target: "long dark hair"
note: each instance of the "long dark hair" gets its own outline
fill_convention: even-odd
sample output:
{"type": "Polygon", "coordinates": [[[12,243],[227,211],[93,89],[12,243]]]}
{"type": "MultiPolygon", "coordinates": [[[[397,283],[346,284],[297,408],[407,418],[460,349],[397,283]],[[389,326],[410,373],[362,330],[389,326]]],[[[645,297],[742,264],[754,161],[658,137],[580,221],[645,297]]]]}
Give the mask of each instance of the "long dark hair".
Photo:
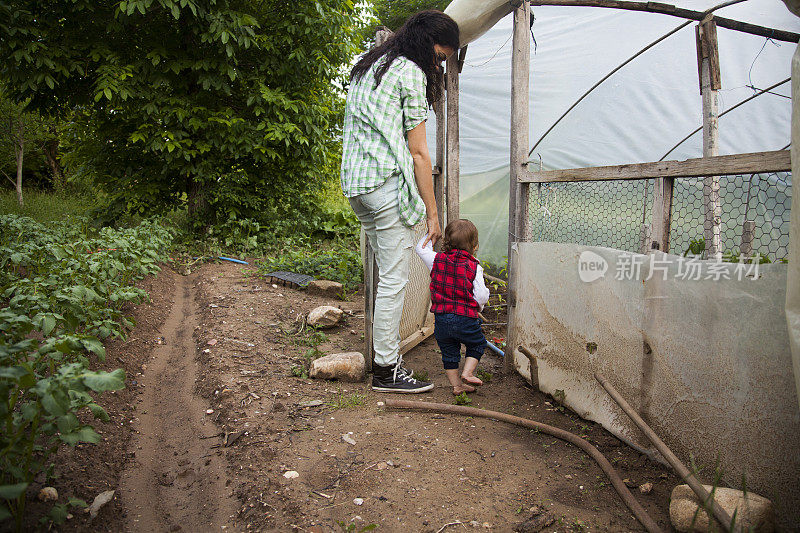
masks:
{"type": "Polygon", "coordinates": [[[432,106],[441,95],[443,86],[441,69],[434,48],[435,44],[457,50],[459,46],[459,27],[452,18],[440,11],[434,10],[425,10],[412,15],[385,43],[370,50],[356,63],[351,72],[351,79],[356,82],[369,70],[376,61],[383,58],[374,75],[376,89],[391,64],[398,56],[404,56],[420,67],[425,74],[427,81],[426,97],[428,104],[432,106]]]}

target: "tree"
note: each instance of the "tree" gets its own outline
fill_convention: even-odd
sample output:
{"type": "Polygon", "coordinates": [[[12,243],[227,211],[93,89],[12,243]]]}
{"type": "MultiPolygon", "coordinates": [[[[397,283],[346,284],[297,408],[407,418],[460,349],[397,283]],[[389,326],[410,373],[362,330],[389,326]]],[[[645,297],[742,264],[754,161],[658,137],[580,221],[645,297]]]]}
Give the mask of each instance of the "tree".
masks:
{"type": "Polygon", "coordinates": [[[89,173],[96,185],[107,191],[119,208],[148,214],[186,204],[193,220],[208,224],[229,216],[288,216],[309,205],[314,190],[329,177],[336,159],[333,150],[343,96],[336,83],[355,52],[359,33],[357,12],[351,0],[314,1],[291,3],[280,0],[99,0],[0,0],[0,31],[8,37],[0,41],[0,73],[16,99],[30,98],[32,107],[49,112],[71,110],[75,117],[64,142],[70,152],[64,163],[89,173]]]}
{"type": "Polygon", "coordinates": [[[3,97],[0,92],[0,139],[0,153],[4,159],[13,154],[15,173],[14,180],[3,171],[4,176],[15,186],[18,204],[24,206],[23,189],[23,169],[26,150],[37,151],[42,149],[49,140],[46,121],[37,113],[26,111],[26,103],[17,104],[3,97]]]}
{"type": "Polygon", "coordinates": [[[380,22],[380,24],[385,26],[394,31],[396,31],[405,21],[409,16],[422,10],[431,9],[444,10],[451,0],[375,0],[373,4],[376,17],[380,22]]]}

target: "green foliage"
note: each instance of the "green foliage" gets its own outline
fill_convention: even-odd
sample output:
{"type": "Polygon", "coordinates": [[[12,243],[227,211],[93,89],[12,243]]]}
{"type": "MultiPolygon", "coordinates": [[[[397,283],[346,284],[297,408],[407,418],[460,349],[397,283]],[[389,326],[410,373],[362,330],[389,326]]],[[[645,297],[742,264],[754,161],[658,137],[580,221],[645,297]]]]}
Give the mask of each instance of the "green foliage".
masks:
{"type": "Polygon", "coordinates": [[[363,268],[360,251],[352,238],[341,238],[330,241],[327,246],[320,246],[320,243],[307,236],[301,236],[294,238],[288,238],[283,242],[281,247],[274,250],[258,264],[259,273],[263,275],[275,271],[286,271],[310,275],[320,279],[336,281],[342,283],[345,293],[356,291],[363,278],[363,268]]]}
{"type": "MultiPolygon", "coordinates": [[[[705,239],[702,237],[697,239],[692,239],[688,248],[684,253],[684,257],[690,257],[701,258],[705,252],[705,239]]],[[[765,255],[756,250],[750,257],[741,258],[742,262],[754,264],[756,261],[760,264],[764,264],[771,263],[771,260],[765,255]]],[[[740,253],[737,249],[733,251],[725,251],[722,255],[722,261],[727,262],[736,263],[740,261],[740,253]]]]}
{"type": "Polygon", "coordinates": [[[462,392],[454,397],[454,404],[457,405],[467,406],[472,404],[472,400],[467,394],[466,392],[462,392]]]}
{"type": "Polygon", "coordinates": [[[0,192],[0,214],[13,214],[30,218],[41,223],[46,223],[74,219],[87,216],[97,205],[96,197],[77,191],[60,191],[46,192],[28,189],[25,193],[25,201],[24,206],[19,206],[14,192],[4,190],[0,192]]]}
{"type": "Polygon", "coordinates": [[[22,157],[23,185],[27,186],[33,184],[41,185],[45,180],[41,178],[47,176],[47,169],[43,149],[53,137],[51,130],[51,121],[34,110],[28,109],[27,102],[16,103],[6,97],[0,86],[0,173],[5,183],[14,187],[16,183],[17,163],[17,156],[22,157]],[[34,178],[33,182],[28,178],[34,178]]]}
{"type": "Polygon", "coordinates": [[[483,381],[486,385],[486,383],[490,383],[493,377],[493,373],[480,369],[479,368],[476,372],[476,376],[483,381]]]}
{"type": "Polygon", "coordinates": [[[373,3],[375,14],[380,24],[385,26],[394,31],[398,29],[405,21],[409,16],[419,11],[427,9],[436,9],[442,11],[447,7],[451,0],[375,0],[373,3]]]}
{"type": "Polygon", "coordinates": [[[229,219],[295,218],[301,209],[313,205],[314,193],[338,171],[337,137],[342,111],[343,67],[351,62],[360,34],[358,11],[351,0],[313,1],[288,5],[280,1],[221,0],[205,3],[194,0],[52,1],[14,0],[0,4],[0,76],[7,81],[12,96],[18,101],[30,98],[35,109],[75,112],[71,127],[65,134],[65,163],[78,178],[89,179],[105,191],[116,210],[146,214],[188,205],[190,218],[204,226],[229,219]]]}
{"type": "Polygon", "coordinates": [[[331,401],[327,405],[333,409],[341,409],[358,407],[364,405],[366,400],[366,396],[357,392],[347,394],[340,390],[339,390],[331,401]]]}
{"type": "Polygon", "coordinates": [[[411,377],[420,381],[422,381],[427,382],[429,376],[427,371],[425,371],[413,370],[411,377]]]}
{"type": "Polygon", "coordinates": [[[0,219],[0,298],[5,305],[0,311],[0,425],[0,497],[9,503],[0,505],[0,518],[13,516],[20,530],[25,506],[25,490],[39,472],[48,472],[48,459],[62,444],[93,443],[99,440],[97,433],[78,418],[78,412],[87,411],[97,419],[108,421],[108,415],[91,394],[124,388],[125,373],[120,368],[111,372],[89,370],[90,357],[105,358],[105,348],[98,337],[119,336],[132,324],[121,312],[122,303],[142,301],[147,294],[131,285],[135,280],[159,270],[156,262],[169,242],[169,233],[155,223],[148,222],[129,230],[90,230],[86,221],[45,226],[25,217],[4,214],[0,219]]]}

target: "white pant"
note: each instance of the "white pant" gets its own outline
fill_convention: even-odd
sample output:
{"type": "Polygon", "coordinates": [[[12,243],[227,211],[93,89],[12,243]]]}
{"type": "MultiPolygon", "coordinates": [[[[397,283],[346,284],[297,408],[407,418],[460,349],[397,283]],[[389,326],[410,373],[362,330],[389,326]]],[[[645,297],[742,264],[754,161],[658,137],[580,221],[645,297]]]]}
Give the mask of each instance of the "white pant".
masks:
{"type": "Polygon", "coordinates": [[[412,228],[404,224],[400,217],[398,202],[398,176],[391,176],[379,189],[349,199],[351,206],[362,224],[366,236],[375,254],[379,272],[379,281],[376,293],[373,321],[373,346],[375,354],[374,363],[383,366],[393,365],[398,361],[399,329],[404,300],[405,289],[408,279],[414,232],[412,228]]]}

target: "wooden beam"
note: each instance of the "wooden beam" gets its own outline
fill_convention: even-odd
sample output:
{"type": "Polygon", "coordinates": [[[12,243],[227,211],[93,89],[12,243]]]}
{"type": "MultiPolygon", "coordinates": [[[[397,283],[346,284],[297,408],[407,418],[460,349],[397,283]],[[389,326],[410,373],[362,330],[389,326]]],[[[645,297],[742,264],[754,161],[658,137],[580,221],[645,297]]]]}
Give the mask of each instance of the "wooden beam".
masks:
{"type": "Polygon", "coordinates": [[[525,0],[514,6],[513,17],[511,87],[509,208],[508,243],[508,270],[509,274],[508,293],[508,312],[507,341],[504,360],[504,372],[509,373],[514,370],[514,364],[517,330],[514,326],[514,315],[517,298],[516,254],[513,249],[514,243],[526,239],[528,216],[528,188],[520,179],[527,170],[529,135],[530,30],[530,4],[525,0]]]}
{"type": "Polygon", "coordinates": [[[460,205],[459,200],[460,165],[459,136],[459,71],[457,54],[452,54],[448,59],[446,65],[446,147],[446,206],[447,210],[446,219],[448,223],[459,218],[460,205]]]}
{"type": "Polygon", "coordinates": [[[623,165],[540,171],[525,171],[519,177],[520,182],[539,183],[643,179],[670,177],[701,177],[711,175],[727,175],[791,171],[791,161],[789,149],[780,151],[760,152],[691,159],[683,161],[665,161],[623,165]]]}
{"type": "MultiPolygon", "coordinates": [[[[434,106],[434,110],[436,117],[436,126],[435,165],[433,175],[434,193],[440,226],[444,229],[445,223],[446,172],[444,171],[445,167],[446,141],[446,115],[445,111],[446,101],[446,97],[443,91],[439,99],[434,106]]],[[[440,243],[437,243],[437,250],[440,250],[440,243]]]]}
{"type": "Polygon", "coordinates": [[[434,332],[434,315],[430,312],[427,317],[425,325],[416,332],[412,334],[400,342],[399,349],[400,355],[404,355],[409,351],[431,336],[434,332]]]}
{"type": "MultiPolygon", "coordinates": [[[[719,155],[719,136],[718,127],[719,119],[718,91],[721,86],[715,22],[706,19],[696,27],[696,42],[702,103],[703,145],[703,156],[707,158],[719,155]]],[[[720,178],[716,175],[704,177],[703,184],[704,212],[704,236],[706,259],[721,259],[721,229],[720,178]]]]}
{"type": "MultiPolygon", "coordinates": [[[[677,7],[673,5],[656,2],[644,2],[609,0],[530,0],[531,6],[554,6],[610,8],[663,14],[685,19],[702,21],[706,13],[677,7]]],[[[800,39],[800,34],[792,32],[766,27],[726,18],[714,16],[714,18],[718,26],[728,29],[781,41],[797,43],[800,39]]]]}

